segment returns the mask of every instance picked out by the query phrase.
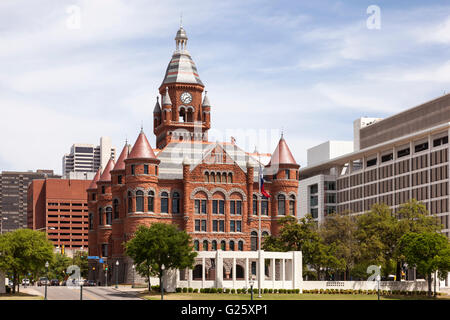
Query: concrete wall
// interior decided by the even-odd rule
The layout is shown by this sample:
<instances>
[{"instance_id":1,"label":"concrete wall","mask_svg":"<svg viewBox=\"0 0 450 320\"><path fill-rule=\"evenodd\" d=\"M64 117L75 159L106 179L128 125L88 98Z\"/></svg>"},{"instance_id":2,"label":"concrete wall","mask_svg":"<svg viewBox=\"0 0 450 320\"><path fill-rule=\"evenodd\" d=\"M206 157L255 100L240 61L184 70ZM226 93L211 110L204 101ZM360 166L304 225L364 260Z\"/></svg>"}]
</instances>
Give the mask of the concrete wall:
<instances>
[{"instance_id":1,"label":"concrete wall","mask_svg":"<svg viewBox=\"0 0 450 320\"><path fill-rule=\"evenodd\" d=\"M377 281L303 281L303 290L324 289L342 289L365 290L377 290ZM392 290L415 291L428 291L427 281L380 281L380 290Z\"/></svg>"},{"instance_id":2,"label":"concrete wall","mask_svg":"<svg viewBox=\"0 0 450 320\"><path fill-rule=\"evenodd\" d=\"M353 152L353 141L328 141L313 147L307 150L307 167L341 156Z\"/></svg>"}]
</instances>

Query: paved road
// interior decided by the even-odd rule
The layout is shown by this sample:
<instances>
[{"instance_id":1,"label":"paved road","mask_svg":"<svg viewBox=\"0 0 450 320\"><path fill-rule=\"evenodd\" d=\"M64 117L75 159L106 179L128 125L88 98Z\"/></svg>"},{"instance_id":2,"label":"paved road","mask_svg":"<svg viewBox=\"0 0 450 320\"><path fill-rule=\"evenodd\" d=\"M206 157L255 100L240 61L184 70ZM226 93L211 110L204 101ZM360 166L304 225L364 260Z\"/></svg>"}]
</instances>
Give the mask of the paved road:
<instances>
[{"instance_id":1,"label":"paved road","mask_svg":"<svg viewBox=\"0 0 450 320\"><path fill-rule=\"evenodd\" d=\"M136 296L136 292L134 291L118 290L114 288L106 287L83 287L83 300L142 300ZM48 286L47 289L47 296L48 300L80 300L80 288L72 288L64 286ZM25 289L21 289L21 291L26 292L33 294L33 290L37 294L44 296L45 294L45 287L32 286Z\"/></svg>"}]
</instances>

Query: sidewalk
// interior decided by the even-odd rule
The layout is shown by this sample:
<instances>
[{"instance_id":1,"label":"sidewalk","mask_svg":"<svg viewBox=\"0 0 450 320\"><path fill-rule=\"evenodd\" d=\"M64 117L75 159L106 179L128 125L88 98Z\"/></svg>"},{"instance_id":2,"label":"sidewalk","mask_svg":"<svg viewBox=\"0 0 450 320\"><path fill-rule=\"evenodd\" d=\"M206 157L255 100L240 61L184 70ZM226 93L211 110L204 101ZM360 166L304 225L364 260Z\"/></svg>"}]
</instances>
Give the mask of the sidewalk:
<instances>
[{"instance_id":1,"label":"sidewalk","mask_svg":"<svg viewBox=\"0 0 450 320\"><path fill-rule=\"evenodd\" d=\"M26 288L22 287L20 288L20 292L26 293L27 294L41 296L45 296L42 293L33 288L33 286L29 286Z\"/></svg>"}]
</instances>

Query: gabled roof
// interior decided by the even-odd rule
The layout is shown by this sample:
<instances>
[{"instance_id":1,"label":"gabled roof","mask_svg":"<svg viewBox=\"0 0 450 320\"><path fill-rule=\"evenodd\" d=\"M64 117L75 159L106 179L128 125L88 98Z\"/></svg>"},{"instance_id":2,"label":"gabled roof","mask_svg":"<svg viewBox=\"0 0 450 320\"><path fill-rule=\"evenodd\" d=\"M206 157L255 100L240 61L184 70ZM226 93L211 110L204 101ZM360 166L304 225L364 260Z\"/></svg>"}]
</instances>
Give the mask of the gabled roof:
<instances>
[{"instance_id":1,"label":"gabled roof","mask_svg":"<svg viewBox=\"0 0 450 320\"><path fill-rule=\"evenodd\" d=\"M130 145L129 145L126 143L113 169L113 171L120 170L125 170L125 164L124 160L127 159L128 155L130 152Z\"/></svg>"},{"instance_id":2,"label":"gabled roof","mask_svg":"<svg viewBox=\"0 0 450 320\"><path fill-rule=\"evenodd\" d=\"M99 182L106 182L111 181L111 175L110 173L113 168L114 168L115 164L114 160L111 157L107 164L99 180Z\"/></svg>"},{"instance_id":3,"label":"gabled roof","mask_svg":"<svg viewBox=\"0 0 450 320\"><path fill-rule=\"evenodd\" d=\"M282 136L275 150L272 155L269 165L287 164L291 164L298 165L295 160L286 142Z\"/></svg>"},{"instance_id":4,"label":"gabled roof","mask_svg":"<svg viewBox=\"0 0 450 320\"><path fill-rule=\"evenodd\" d=\"M96 189L97 189L97 181L99 181L101 173L101 169L99 168L92 181L87 190Z\"/></svg>"},{"instance_id":5,"label":"gabled roof","mask_svg":"<svg viewBox=\"0 0 450 320\"><path fill-rule=\"evenodd\" d=\"M128 159L156 159L156 157L151 146L146 137L143 131L141 131L131 151L128 156Z\"/></svg>"}]
</instances>

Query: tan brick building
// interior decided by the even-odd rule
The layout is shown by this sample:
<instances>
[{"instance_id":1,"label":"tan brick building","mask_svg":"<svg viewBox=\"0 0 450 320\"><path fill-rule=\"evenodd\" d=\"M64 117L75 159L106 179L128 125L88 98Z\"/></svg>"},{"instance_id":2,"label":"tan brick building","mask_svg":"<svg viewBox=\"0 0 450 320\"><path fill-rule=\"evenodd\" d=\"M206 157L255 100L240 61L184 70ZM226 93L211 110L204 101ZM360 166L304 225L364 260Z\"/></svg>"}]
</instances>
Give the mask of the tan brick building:
<instances>
[{"instance_id":1,"label":"tan brick building","mask_svg":"<svg viewBox=\"0 0 450 320\"><path fill-rule=\"evenodd\" d=\"M131 271L132 261L124 255L123 243L130 239L139 226L160 222L174 224L191 235L195 250L207 251L214 250L256 250L258 245L258 218L261 213L261 230L264 235L277 233L277 220L284 215L296 215L299 167L282 136L267 166L263 166L265 190L272 196L266 200L259 191L259 173L260 163L257 155L245 152L234 143L208 142L208 131L211 126L211 106L191 56L186 49L187 35L181 27L176 36L176 48L159 89L162 105L158 98L154 111L154 133L156 137L156 149L152 148L142 129L133 147L126 143L116 163L111 159L102 172L98 172L88 190L89 220L89 255L100 257L109 265L108 282L115 279L115 262L119 261L119 282L131 282ZM100 269L95 260L91 260L90 278L104 283L106 271ZM225 273L230 274L229 266L224 266Z\"/></svg>"}]
</instances>

